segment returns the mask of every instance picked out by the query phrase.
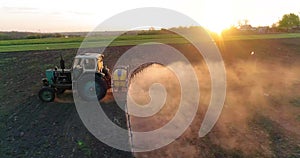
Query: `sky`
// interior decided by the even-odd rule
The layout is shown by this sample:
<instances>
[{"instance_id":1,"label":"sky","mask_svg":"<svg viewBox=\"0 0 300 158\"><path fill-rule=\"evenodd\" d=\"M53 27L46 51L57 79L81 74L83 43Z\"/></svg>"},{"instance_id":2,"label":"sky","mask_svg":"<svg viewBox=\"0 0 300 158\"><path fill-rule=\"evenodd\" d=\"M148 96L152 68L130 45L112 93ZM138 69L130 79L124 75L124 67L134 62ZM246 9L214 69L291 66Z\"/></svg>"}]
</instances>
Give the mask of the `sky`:
<instances>
[{"instance_id":1,"label":"sky","mask_svg":"<svg viewBox=\"0 0 300 158\"><path fill-rule=\"evenodd\" d=\"M199 24L213 31L218 32L233 25L237 25L239 20L247 19L252 26L262 26L271 25L279 20L284 14L293 13L300 15L300 0L171 0L104 0L56 0L0 0L0 31L21 31L44 32L67 32L90 31L94 29L99 24L112 16L127 10L143 7L157 7L171 9L184 14L195 20Z\"/></svg>"}]
</instances>

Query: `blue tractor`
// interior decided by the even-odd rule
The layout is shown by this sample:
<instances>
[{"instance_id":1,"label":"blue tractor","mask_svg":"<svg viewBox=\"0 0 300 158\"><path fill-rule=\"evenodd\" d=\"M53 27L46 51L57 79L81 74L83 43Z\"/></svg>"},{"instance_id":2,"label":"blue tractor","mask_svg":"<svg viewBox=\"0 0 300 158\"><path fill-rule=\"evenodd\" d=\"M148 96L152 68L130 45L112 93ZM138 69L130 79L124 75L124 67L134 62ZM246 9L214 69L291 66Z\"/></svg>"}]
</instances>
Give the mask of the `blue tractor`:
<instances>
[{"instance_id":1,"label":"blue tractor","mask_svg":"<svg viewBox=\"0 0 300 158\"><path fill-rule=\"evenodd\" d=\"M71 69L65 69L64 59L61 56L60 65L61 69L55 68L46 70L46 78L43 78L42 81L43 85L39 92L39 99L45 102L50 102L54 101L56 95L62 93L66 90L75 89L76 93L83 99L87 101L95 99L101 100L105 96L107 91L111 86L111 76L108 68L103 65L103 61L104 55L100 54L92 53L87 53L81 54L75 57L73 65Z\"/></svg>"}]
</instances>

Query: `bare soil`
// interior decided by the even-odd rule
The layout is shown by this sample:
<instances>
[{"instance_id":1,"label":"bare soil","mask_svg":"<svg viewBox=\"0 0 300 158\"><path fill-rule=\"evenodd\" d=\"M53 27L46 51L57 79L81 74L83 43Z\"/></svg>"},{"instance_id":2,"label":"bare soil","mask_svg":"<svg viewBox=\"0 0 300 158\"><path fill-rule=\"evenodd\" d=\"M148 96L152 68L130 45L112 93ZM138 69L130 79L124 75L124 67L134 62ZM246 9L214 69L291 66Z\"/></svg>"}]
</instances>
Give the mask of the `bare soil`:
<instances>
[{"instance_id":1,"label":"bare soil","mask_svg":"<svg viewBox=\"0 0 300 158\"><path fill-rule=\"evenodd\" d=\"M148 152L134 154L137 157L300 157L300 73L300 39L290 39L233 41L217 42L225 62L227 74L227 97L222 113L216 125L210 133L204 138L198 138L198 131L210 99L210 84L209 73L201 56L196 54L196 49L188 44L172 46L179 50L190 60L197 70L201 89L201 97L197 115L187 130L174 142L160 149ZM60 54L64 56L66 63L69 68L77 50L72 50L42 51L6 53L0 53L0 96L1 100L0 105L0 157L131 157L132 154L112 148L99 141L85 128L78 115L71 96L67 93L52 103L43 103L38 99L37 94L41 86L41 78L45 77L45 70L59 64ZM150 130L161 126L173 116L173 111L168 115L163 109L159 115L148 119L152 121L149 127L145 128L141 122L148 120L133 121L133 126L138 130ZM110 47L105 50L106 58L105 62L111 68L120 55L132 47L124 46L122 47ZM121 126L126 126L125 114L113 107L114 102L106 102L107 107L106 111L108 115L117 115L121 121ZM141 77L145 75L142 70L136 77ZM177 105L173 105L172 109L176 109Z\"/></svg>"}]
</instances>

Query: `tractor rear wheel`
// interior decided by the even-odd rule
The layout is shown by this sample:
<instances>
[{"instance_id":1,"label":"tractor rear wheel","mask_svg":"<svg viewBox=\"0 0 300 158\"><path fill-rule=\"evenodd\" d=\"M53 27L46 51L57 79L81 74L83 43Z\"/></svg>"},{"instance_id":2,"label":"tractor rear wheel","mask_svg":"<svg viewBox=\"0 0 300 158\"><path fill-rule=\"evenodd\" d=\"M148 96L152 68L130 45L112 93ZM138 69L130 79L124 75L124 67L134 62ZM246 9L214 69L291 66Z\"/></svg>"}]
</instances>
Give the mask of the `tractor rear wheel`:
<instances>
[{"instance_id":1,"label":"tractor rear wheel","mask_svg":"<svg viewBox=\"0 0 300 158\"><path fill-rule=\"evenodd\" d=\"M43 101L44 102L53 102L55 98L55 90L53 88L47 87L43 87L39 92L39 99Z\"/></svg>"},{"instance_id":2,"label":"tractor rear wheel","mask_svg":"<svg viewBox=\"0 0 300 158\"><path fill-rule=\"evenodd\" d=\"M87 101L96 100L94 99L100 100L106 95L107 89L107 84L105 80L101 77L98 75L85 75L79 80L78 85L78 90L80 97Z\"/></svg>"}]
</instances>

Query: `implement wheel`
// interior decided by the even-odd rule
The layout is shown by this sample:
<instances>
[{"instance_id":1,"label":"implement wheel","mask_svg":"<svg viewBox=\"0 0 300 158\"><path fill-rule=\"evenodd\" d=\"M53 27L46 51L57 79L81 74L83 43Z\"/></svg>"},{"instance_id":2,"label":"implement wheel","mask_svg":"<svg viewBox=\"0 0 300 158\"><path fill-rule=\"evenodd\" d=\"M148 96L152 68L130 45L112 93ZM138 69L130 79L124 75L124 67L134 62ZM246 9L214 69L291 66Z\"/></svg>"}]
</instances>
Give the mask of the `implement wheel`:
<instances>
[{"instance_id":1,"label":"implement wheel","mask_svg":"<svg viewBox=\"0 0 300 158\"><path fill-rule=\"evenodd\" d=\"M44 102L53 102L55 98L55 90L53 88L47 87L43 87L39 92L39 99L43 101Z\"/></svg>"}]
</instances>

